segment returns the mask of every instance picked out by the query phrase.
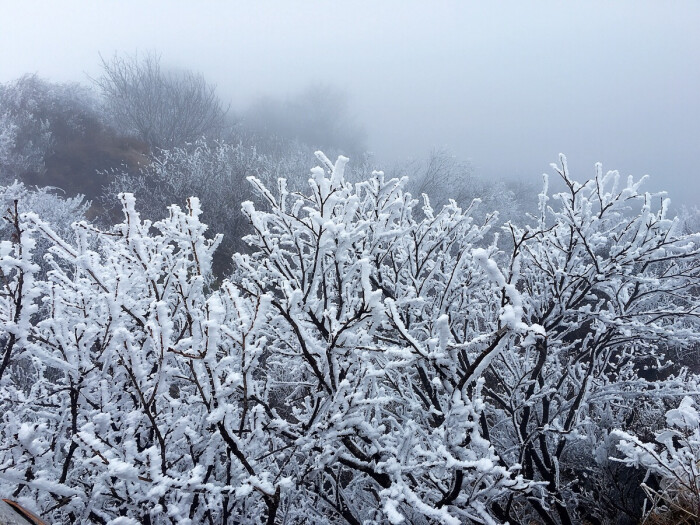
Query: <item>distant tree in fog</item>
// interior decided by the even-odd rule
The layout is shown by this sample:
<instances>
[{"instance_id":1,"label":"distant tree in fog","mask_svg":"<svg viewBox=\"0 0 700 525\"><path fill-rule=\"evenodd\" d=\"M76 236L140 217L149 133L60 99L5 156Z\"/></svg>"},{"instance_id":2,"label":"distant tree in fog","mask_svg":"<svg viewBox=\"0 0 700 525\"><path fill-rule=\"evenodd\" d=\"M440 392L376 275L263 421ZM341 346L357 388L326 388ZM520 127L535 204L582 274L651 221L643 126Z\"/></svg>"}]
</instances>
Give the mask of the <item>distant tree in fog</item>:
<instances>
[{"instance_id":1,"label":"distant tree in fog","mask_svg":"<svg viewBox=\"0 0 700 525\"><path fill-rule=\"evenodd\" d=\"M186 71L165 71L161 68L160 57L155 54L148 54L141 58L137 56L115 56L109 60L102 58L102 75L93 80L101 91L115 126L123 132L135 135L153 147L168 148L193 142L204 136L216 138L223 128L226 111L216 94L215 87L207 82L201 75Z\"/></svg>"},{"instance_id":2,"label":"distant tree in fog","mask_svg":"<svg viewBox=\"0 0 700 525\"><path fill-rule=\"evenodd\" d=\"M6 165L11 158L12 150L14 146L16 127L7 113L3 114L0 114L0 168Z\"/></svg>"},{"instance_id":3,"label":"distant tree in fog","mask_svg":"<svg viewBox=\"0 0 700 525\"><path fill-rule=\"evenodd\" d=\"M460 202L473 199L479 192L477 187L482 185L480 181L474 177L474 170L470 163L459 159L446 149L433 149L425 160L413 160L397 168L410 176L410 189L414 195L427 194L433 203L446 202L450 199Z\"/></svg>"},{"instance_id":4,"label":"distant tree in fog","mask_svg":"<svg viewBox=\"0 0 700 525\"><path fill-rule=\"evenodd\" d=\"M103 126L96 99L90 90L76 83L55 83L44 80L35 75L25 75L17 80L0 85L0 170L0 174L6 181L28 174L44 174L46 159L62 144L81 141L97 131L102 130Z\"/></svg>"},{"instance_id":5,"label":"distant tree in fog","mask_svg":"<svg viewBox=\"0 0 700 525\"><path fill-rule=\"evenodd\" d=\"M679 214L679 219L683 233L685 234L700 233L700 208L696 206L692 208L683 207Z\"/></svg>"},{"instance_id":6,"label":"distant tree in fog","mask_svg":"<svg viewBox=\"0 0 700 525\"><path fill-rule=\"evenodd\" d=\"M46 107L47 92L46 85L34 75L27 75L15 81L0 86L0 174L6 181L17 177L26 172L43 173L45 156L52 148L52 138L48 116L42 110Z\"/></svg>"},{"instance_id":7,"label":"distant tree in fog","mask_svg":"<svg viewBox=\"0 0 700 525\"><path fill-rule=\"evenodd\" d=\"M244 127L257 134L263 143L269 142L271 147L277 145L280 138L296 141L307 145L314 149L336 150L353 158L360 156L365 151L365 133L361 126L356 123L350 113L347 94L334 86L326 85L316 85L308 88L294 96L281 100L270 97L260 98L244 115Z\"/></svg>"},{"instance_id":8,"label":"distant tree in fog","mask_svg":"<svg viewBox=\"0 0 700 525\"><path fill-rule=\"evenodd\" d=\"M409 177L409 189L414 196L427 195L432 205L439 207L453 200L461 207L469 207L476 198L482 204L474 209L475 218L482 218L491 211L497 210L502 221L521 221L531 209L531 203L536 200L537 190L535 186L527 183L500 180L487 180L476 175L474 168L470 163L459 158L446 149L436 149L431 151L425 159L413 160L395 167L392 171L393 176L401 176L405 175Z\"/></svg>"}]
</instances>

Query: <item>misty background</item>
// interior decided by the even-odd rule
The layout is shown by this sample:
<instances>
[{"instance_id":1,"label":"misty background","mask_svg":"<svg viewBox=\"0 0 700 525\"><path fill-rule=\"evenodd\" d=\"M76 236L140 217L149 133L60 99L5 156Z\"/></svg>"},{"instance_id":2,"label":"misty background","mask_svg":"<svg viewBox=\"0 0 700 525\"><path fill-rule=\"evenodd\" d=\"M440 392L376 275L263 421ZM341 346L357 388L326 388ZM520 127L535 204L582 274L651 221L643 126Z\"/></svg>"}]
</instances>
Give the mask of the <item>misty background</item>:
<instances>
[{"instance_id":1,"label":"misty background","mask_svg":"<svg viewBox=\"0 0 700 525\"><path fill-rule=\"evenodd\" d=\"M99 54L108 58L117 53L158 52L164 66L195 71L217 86L217 93L237 118L326 89L335 95L353 134L381 167L424 157L436 149L445 150L471 165L475 175L488 179L503 178L538 182L561 151L567 155L573 176L584 179L593 174L594 161L627 175L651 174L648 190L668 189L673 203L693 206L700 201L700 184L696 166L700 141L700 3L690 2L482 3L452 2L197 2L150 1L92 2L16 2L0 1L0 82L8 82L30 72L52 81L87 83L101 72Z\"/></svg>"}]
</instances>

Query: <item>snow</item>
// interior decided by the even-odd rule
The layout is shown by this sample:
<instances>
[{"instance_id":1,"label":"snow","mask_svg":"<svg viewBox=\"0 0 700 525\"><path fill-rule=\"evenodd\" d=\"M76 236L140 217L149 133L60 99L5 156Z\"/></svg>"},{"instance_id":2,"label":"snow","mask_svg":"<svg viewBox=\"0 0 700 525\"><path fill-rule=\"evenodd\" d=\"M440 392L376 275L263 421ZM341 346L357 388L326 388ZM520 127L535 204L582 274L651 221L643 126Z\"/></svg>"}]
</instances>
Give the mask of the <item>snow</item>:
<instances>
[{"instance_id":1,"label":"snow","mask_svg":"<svg viewBox=\"0 0 700 525\"><path fill-rule=\"evenodd\" d=\"M692 430L697 429L700 425L700 416L695 406L694 400L690 396L685 396L682 400L678 407L667 412L666 417L667 426L671 427L675 426L680 428Z\"/></svg>"},{"instance_id":2,"label":"snow","mask_svg":"<svg viewBox=\"0 0 700 525\"><path fill-rule=\"evenodd\" d=\"M386 514L387 518L392 525L397 525L405 521L404 517L398 510L398 502L391 499L387 499L384 506L384 511Z\"/></svg>"}]
</instances>

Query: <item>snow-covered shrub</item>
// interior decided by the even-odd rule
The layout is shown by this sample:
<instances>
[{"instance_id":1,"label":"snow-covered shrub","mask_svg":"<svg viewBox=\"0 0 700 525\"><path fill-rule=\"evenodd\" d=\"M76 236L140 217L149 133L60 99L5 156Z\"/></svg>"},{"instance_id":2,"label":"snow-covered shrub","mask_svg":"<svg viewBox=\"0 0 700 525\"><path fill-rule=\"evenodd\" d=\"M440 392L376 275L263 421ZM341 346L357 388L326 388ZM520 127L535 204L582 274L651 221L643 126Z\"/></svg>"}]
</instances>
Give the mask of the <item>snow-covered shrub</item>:
<instances>
[{"instance_id":1,"label":"snow-covered shrub","mask_svg":"<svg viewBox=\"0 0 700 525\"><path fill-rule=\"evenodd\" d=\"M151 156L151 162L136 173L113 173L113 180L106 189L102 201L107 209L114 209L113 195L122 192L134 193L139 203L139 207L143 216L155 221L171 202L183 202L188 196L196 196L207 205L203 218L213 231L223 234L224 238L216 256L218 273L223 273L222 268L229 270L232 253L245 247L240 238L247 232L247 221L240 208L240 202L254 197L246 178L254 175L263 180L269 180L270 162L266 157L259 155L253 147L223 142L210 143L203 139L192 144L167 150L160 150Z\"/></svg>"},{"instance_id":2,"label":"snow-covered shrub","mask_svg":"<svg viewBox=\"0 0 700 525\"><path fill-rule=\"evenodd\" d=\"M49 240L36 236L34 227L21 221L21 212L35 212L41 214L55 230L65 235L69 233L72 222L83 218L89 204L84 202L82 196L63 198L56 194L49 188L30 190L24 184L16 182L8 186L0 186L0 209L4 211L0 231L2 246L0 253L0 299L1 321L0 344L3 350L0 359L0 379L11 371L15 385L25 387L36 380L26 360L16 352L26 346L25 338L32 322L41 314L33 300L41 293L34 280L45 278L48 267L44 262L43 257L51 244Z\"/></svg>"},{"instance_id":3,"label":"snow-covered shrub","mask_svg":"<svg viewBox=\"0 0 700 525\"><path fill-rule=\"evenodd\" d=\"M383 507L390 521L399 522L404 514L414 521L423 516L447 523L490 519L489 504L504 491L525 490L526 484L515 475L517 467L503 468L477 424L483 409L481 374L498 350L493 339L518 340L540 332L513 319L513 326L497 329L486 324L491 312L486 306L499 301L499 285L487 273L497 273L484 251L475 247L491 224L477 226L454 202L438 211L425 204L420 222L411 217L416 201L403 191L404 180L386 180L380 171L354 187L343 180L346 159L341 156L335 166L320 154L323 166L313 170L311 195L290 193L282 179L275 194L254 179L270 210L265 213L243 203L256 233L248 238L255 251L251 256L238 256L235 279L248 294L258 298L270 293L278 321L266 324L271 355L266 361L273 371L275 399L284 399L296 423L286 422L296 434L307 430L303 458L312 453L315 465L302 488L342 516L347 510L361 520L382 520L372 509ZM292 367L290 357L304 365Z\"/></svg>"},{"instance_id":4,"label":"snow-covered shrub","mask_svg":"<svg viewBox=\"0 0 700 525\"><path fill-rule=\"evenodd\" d=\"M0 186L0 205L4 210L12 207L12 203L16 200L20 203L22 212L34 212L53 228L61 237L69 237L72 232L72 222L83 221L90 205L81 194L74 197L63 196L58 189L50 187L40 187L34 188L28 187L22 183L15 182L7 186ZM0 235L4 234L9 226L7 223L0 225Z\"/></svg>"},{"instance_id":5,"label":"snow-covered shrub","mask_svg":"<svg viewBox=\"0 0 700 525\"><path fill-rule=\"evenodd\" d=\"M74 223L70 242L34 213L9 213L16 236L0 244L5 293L0 298L3 357L27 363L20 378L9 365L0 376L0 490L56 523L448 523L572 523L600 515L590 503L604 488L592 483L607 457L611 429L626 426L641 399L660 400L688 389L687 376L644 377L644 367L662 366L665 347L697 341L697 299L687 288L698 280L696 238L675 235L675 226L632 181L620 186L614 172L580 185L569 177L564 164L559 171L569 190L554 208L544 190L534 227L506 226L514 250L506 255L483 240L497 218L490 214L477 223L453 201L438 209L405 193L406 179L388 179L380 171L353 185L345 179L345 157L333 164L321 153L306 192L291 191L283 178L275 188L250 176L259 199L242 203L242 212L251 225L248 254L235 254L233 275L219 284L212 281L212 261L221 236L207 240L198 198L188 198L186 209L170 205L168 218L155 222L140 218L132 194L120 193L124 222L104 232L85 222ZM50 239L49 272L41 278L31 256L35 238Z\"/></svg>"},{"instance_id":6,"label":"snow-covered shrub","mask_svg":"<svg viewBox=\"0 0 700 525\"><path fill-rule=\"evenodd\" d=\"M644 469L658 479L657 483L642 484L647 495L649 506L645 506L645 519L652 523L697 523L700 519L700 418L693 398L685 396L677 408L669 410L666 415L666 428L656 434L655 440L660 446L646 442L631 433L620 430L614 431L614 436L619 439L618 448L623 454L622 462L630 466Z\"/></svg>"},{"instance_id":7,"label":"snow-covered shrub","mask_svg":"<svg viewBox=\"0 0 700 525\"><path fill-rule=\"evenodd\" d=\"M519 310L525 323L541 325L546 336L510 346L495 359L486 375L484 425L499 456L509 465L521 464L524 477L542 482L537 497L513 495L499 518L515 523L527 523L526 515L546 523L567 523L601 519L600 501L611 488L589 480L600 479L607 460L602 446L613 427L633 424L636 415L654 407L659 398L686 392L685 376L670 377L663 351L672 347L689 347L698 341L697 293L699 249L698 238L678 234L677 222L667 217L668 202L663 195L651 195L640 190L641 181L621 181L617 172L604 173L599 165L594 178L582 184L571 179L564 157L556 167L566 191L550 196L546 185L540 197L539 214L528 227L506 224L505 233L511 237L512 253L505 254L503 307ZM507 289L520 290L521 303L509 300Z\"/></svg>"},{"instance_id":8,"label":"snow-covered shrub","mask_svg":"<svg viewBox=\"0 0 700 525\"><path fill-rule=\"evenodd\" d=\"M72 223L84 220L91 203L81 195L70 197L65 196L56 188L48 187L38 188L32 188L16 181L6 186L0 186L0 207L4 212L14 216L14 212L21 213L32 212L36 214L63 238L71 238L73 233ZM52 241L38 235L33 241L34 245L32 251L35 263L39 265L40 270L38 276L43 278L49 267L44 260L44 256L51 245ZM0 236L5 239L17 236L15 221L9 216L0 223ZM18 204L15 210L15 200Z\"/></svg>"},{"instance_id":9,"label":"snow-covered shrub","mask_svg":"<svg viewBox=\"0 0 700 525\"><path fill-rule=\"evenodd\" d=\"M252 255L236 257L236 274L214 291L209 289L212 255L221 237L206 241L197 198L189 199L187 211L171 205L169 218L152 224L141 219L129 194L120 195L126 219L107 233L82 222L74 224L75 242L67 242L35 214L17 215L28 243L35 232L53 241L47 278L33 285L32 307L42 305L48 314L31 323L20 323L21 343L15 343L16 353L29 361L36 381L21 387L6 374L2 377L3 413L0 477L4 490L56 522L130 522L137 520L184 523L274 520L326 523L343 517L351 523L435 519L445 523L491 520L490 503L504 492L529 489L514 467L503 467L477 424L484 409L481 375L494 350L487 341L495 335L516 340L539 332L519 322L493 335L462 315L462 309L497 301L498 289L492 262L473 245L489 226L474 226L468 216L453 203L437 213L425 207L426 221L416 222L410 217L415 201L401 190L405 181L385 180L380 172L354 187L343 180L344 157L334 165L321 155L324 166L314 169L310 195L290 194L281 180L277 196L254 180L270 211L259 211L247 202L243 207L255 230ZM456 346L448 331L452 315L472 344ZM15 263L25 283L37 269ZM5 331L15 324L4 318Z\"/></svg>"}]
</instances>

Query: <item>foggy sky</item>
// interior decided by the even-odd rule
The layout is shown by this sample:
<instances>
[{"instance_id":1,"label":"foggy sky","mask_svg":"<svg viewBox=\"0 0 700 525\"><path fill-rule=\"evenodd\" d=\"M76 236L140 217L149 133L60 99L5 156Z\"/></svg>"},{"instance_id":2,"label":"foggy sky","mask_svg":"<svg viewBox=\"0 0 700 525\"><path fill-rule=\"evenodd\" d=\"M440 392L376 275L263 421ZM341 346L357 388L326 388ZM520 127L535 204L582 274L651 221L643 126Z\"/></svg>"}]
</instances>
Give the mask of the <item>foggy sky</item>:
<instances>
[{"instance_id":1,"label":"foggy sky","mask_svg":"<svg viewBox=\"0 0 700 525\"><path fill-rule=\"evenodd\" d=\"M240 110L261 95L288 96L312 84L334 84L348 91L353 112L367 130L369 149L383 162L426 155L431 149L444 147L474 164L478 174L487 177L523 177L536 181L564 151L576 178L588 178L596 161L625 175L651 174L650 190L669 189L673 202L700 206L700 172L696 165L700 141L700 2L504 2L298 1L257 2L99 1L24 2L0 0L0 83L32 71L52 80L88 82L86 75L98 74L99 52L108 58L115 52L158 51L164 63L195 70L217 85L221 97Z\"/></svg>"}]
</instances>

